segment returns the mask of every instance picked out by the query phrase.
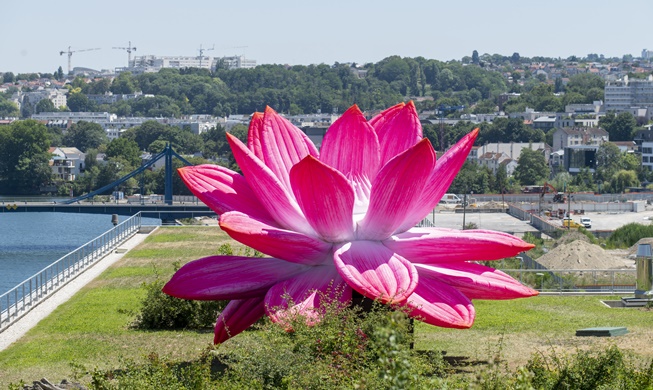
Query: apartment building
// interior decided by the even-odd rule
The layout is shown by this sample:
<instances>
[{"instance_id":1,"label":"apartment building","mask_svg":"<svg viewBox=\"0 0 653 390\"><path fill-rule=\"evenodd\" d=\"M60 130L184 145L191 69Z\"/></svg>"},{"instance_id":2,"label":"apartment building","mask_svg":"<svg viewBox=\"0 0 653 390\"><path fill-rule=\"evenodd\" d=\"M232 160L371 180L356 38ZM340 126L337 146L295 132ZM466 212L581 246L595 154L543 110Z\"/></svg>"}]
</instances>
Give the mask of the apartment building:
<instances>
[{"instance_id":1,"label":"apartment building","mask_svg":"<svg viewBox=\"0 0 653 390\"><path fill-rule=\"evenodd\" d=\"M649 75L646 79L630 79L627 75L616 81L606 82L604 93L605 95L605 111L626 112L631 112L638 116L644 115L647 120L653 119L653 75Z\"/></svg>"}]
</instances>

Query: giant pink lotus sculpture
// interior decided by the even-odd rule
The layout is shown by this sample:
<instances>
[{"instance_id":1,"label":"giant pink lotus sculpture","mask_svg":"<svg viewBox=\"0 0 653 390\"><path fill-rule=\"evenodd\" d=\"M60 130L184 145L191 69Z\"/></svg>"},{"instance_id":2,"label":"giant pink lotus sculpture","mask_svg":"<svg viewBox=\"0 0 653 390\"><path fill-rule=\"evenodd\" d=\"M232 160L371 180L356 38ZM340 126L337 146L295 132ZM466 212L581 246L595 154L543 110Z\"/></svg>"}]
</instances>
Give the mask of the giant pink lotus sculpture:
<instances>
[{"instance_id":1,"label":"giant pink lotus sculpture","mask_svg":"<svg viewBox=\"0 0 653 390\"><path fill-rule=\"evenodd\" d=\"M246 329L266 313L273 321L281 321L290 310L315 322L323 291L344 302L351 300L353 290L380 302L404 306L409 314L427 323L442 327L469 328L476 317L471 299L510 299L537 295L536 291L524 286L504 273L469 261L502 259L530 249L532 245L506 233L482 230L459 230L415 227L438 203L464 162L479 131L470 132L436 162L436 155L429 141L424 138L413 102L391 107L368 122L356 105L352 107L327 130L320 153L305 134L270 108L254 114L250 125L247 146L232 135L226 135L243 176L221 166L205 165L183 168L178 171L192 192L220 215L219 224L232 238L271 257L212 256L193 261L183 266L164 287L163 292L183 299L206 300L231 300L216 321L214 343L220 343Z\"/></svg>"}]
</instances>

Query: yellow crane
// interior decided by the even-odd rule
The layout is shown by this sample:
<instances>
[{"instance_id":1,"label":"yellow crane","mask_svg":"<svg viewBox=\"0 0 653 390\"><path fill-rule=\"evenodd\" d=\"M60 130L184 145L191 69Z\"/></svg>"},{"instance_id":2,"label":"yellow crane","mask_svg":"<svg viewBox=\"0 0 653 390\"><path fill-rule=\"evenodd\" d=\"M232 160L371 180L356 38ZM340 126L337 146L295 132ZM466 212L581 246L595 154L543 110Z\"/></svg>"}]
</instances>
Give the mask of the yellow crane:
<instances>
[{"instance_id":1,"label":"yellow crane","mask_svg":"<svg viewBox=\"0 0 653 390\"><path fill-rule=\"evenodd\" d=\"M60 51L60 55L66 54L67 52L68 58L68 74L70 74L72 69L71 66L71 58L73 53L80 52L91 51L96 50L100 50L100 48L85 49L77 50L71 50L71 46L69 46L67 51Z\"/></svg>"}]
</instances>

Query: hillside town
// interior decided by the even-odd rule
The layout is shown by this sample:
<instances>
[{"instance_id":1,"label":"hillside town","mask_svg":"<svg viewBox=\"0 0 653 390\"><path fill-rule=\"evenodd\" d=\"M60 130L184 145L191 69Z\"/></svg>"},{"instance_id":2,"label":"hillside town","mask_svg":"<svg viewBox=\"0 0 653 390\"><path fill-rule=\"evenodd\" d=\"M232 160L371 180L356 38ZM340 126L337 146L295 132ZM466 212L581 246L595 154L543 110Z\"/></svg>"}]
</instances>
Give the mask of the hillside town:
<instances>
[{"instance_id":1,"label":"hillside town","mask_svg":"<svg viewBox=\"0 0 653 390\"><path fill-rule=\"evenodd\" d=\"M540 184L544 181L572 182L580 190L621 192L646 186L653 178L653 132L650 124L653 119L653 51L644 49L639 57L607 58L593 53L583 58L521 58L518 53L506 56L473 53L459 61L444 63L420 58L404 59L394 56L375 64L342 64L310 66L299 71L306 72L316 69L338 73L344 84L367 83L367 95L386 88L393 93L385 99L392 104L402 101L414 101L426 134L440 153L454 143L463 130L481 126L481 134L494 134L495 128L501 128L501 135L482 137L468 157L469 162L491 176L504 175L507 181L499 186L486 185L475 192L517 191L525 185ZM260 111L280 100L283 107L274 107L292 123L304 131L318 147L328 128L347 107L343 104L304 104L274 95L272 101L265 101L265 93L282 90L283 85L250 82L246 94L257 94L258 102L230 103L236 99L243 99L236 78L264 71L282 74L297 71L297 67L261 65L243 56L223 57L197 56L193 57L144 55L130 58L128 67L99 71L82 67L69 68L66 74L61 67L52 75L0 73L0 128L30 118L69 142L49 145L49 164L55 183L40 186L41 191L56 191L63 183L77 181L89 168L88 151L100 165L109 160L106 153L107 145L129 134L152 125L174 128L209 142L209 132L218 130L229 132L247 129L252 108ZM103 132L102 142L80 148L66 134L80 125L92 124ZM187 92L166 92L164 87L152 88L158 78L175 76L173 83L184 83L182 77L204 78ZM544 174L519 173L520 159L526 149L536 154L547 168ZM494 85L485 90L481 87L457 86L473 70L478 77L490 79ZM208 153L198 146L181 152L225 164L230 156ZM379 112L380 100L365 104L349 97L351 104L358 104L369 118ZM617 150L625 159L605 173L606 153ZM156 149L137 141L141 159L149 159ZM387 76L404 64L401 60L407 64L406 76ZM635 174L617 180L614 175L625 170ZM371 85L379 80L386 83L380 87ZM462 190L469 190L473 185L467 182Z\"/></svg>"}]
</instances>

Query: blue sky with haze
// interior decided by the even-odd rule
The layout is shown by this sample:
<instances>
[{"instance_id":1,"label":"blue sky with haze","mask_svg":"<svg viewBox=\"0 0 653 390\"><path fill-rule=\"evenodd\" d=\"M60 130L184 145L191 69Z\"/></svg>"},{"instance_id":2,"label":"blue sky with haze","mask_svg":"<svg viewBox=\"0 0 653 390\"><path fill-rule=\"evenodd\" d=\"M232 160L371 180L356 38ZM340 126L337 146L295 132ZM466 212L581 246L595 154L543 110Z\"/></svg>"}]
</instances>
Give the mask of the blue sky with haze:
<instances>
[{"instance_id":1,"label":"blue sky with haze","mask_svg":"<svg viewBox=\"0 0 653 390\"><path fill-rule=\"evenodd\" d=\"M614 1L560 0L536 1L521 0L415 1L360 0L298 1L251 1L162 0L155 2L116 0L102 2L74 0L56 2L39 0L29 1L10 0L3 7L0 28L0 70L18 73L42 71L53 72L60 66L67 71L67 54L59 55L60 51L98 48L102 50L73 53L71 65L100 69L110 69L127 65L127 52L111 47L127 47L129 40L137 49L132 55L174 55L197 56L200 45L205 48L216 47L204 55L217 56L242 54L260 63L300 64L346 62L376 62L390 55L409 57L421 56L441 60L459 59L475 50L482 53L510 55L515 51L526 57L538 55L556 57L594 53L620 57L625 54L639 56L644 48L653 49L653 36L650 32L650 16L653 10L653 0Z\"/></svg>"}]
</instances>

